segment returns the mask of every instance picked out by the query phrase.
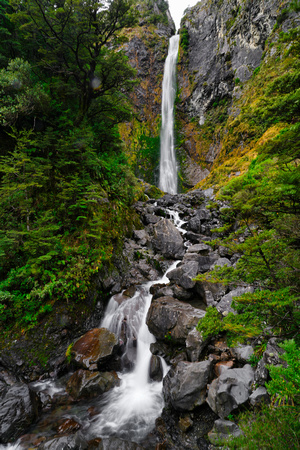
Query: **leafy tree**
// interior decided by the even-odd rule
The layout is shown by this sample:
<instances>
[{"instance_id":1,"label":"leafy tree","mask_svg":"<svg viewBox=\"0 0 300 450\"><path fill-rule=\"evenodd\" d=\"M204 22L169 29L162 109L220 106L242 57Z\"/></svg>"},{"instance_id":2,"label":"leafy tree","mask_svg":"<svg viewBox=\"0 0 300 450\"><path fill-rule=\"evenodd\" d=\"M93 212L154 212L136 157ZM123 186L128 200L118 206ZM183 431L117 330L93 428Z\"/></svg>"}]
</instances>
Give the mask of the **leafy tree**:
<instances>
[{"instance_id":1,"label":"leafy tree","mask_svg":"<svg viewBox=\"0 0 300 450\"><path fill-rule=\"evenodd\" d=\"M14 12L11 17L18 27L19 31L26 42L28 54L33 61L31 53L34 48L34 58L38 64L52 76L58 76L61 80L70 85L74 84L78 93L78 101L77 124L84 118L93 100L120 90L128 88L135 73L128 65L125 57L121 52L115 53L115 48L121 44L117 33L125 27L132 26L136 20L136 14L131 0L110 0L102 2L92 0L83 3L77 0L71 2L63 1L58 4L52 0L25 0L25 2L12 1ZM71 97L74 92L70 91Z\"/></svg>"}]
</instances>

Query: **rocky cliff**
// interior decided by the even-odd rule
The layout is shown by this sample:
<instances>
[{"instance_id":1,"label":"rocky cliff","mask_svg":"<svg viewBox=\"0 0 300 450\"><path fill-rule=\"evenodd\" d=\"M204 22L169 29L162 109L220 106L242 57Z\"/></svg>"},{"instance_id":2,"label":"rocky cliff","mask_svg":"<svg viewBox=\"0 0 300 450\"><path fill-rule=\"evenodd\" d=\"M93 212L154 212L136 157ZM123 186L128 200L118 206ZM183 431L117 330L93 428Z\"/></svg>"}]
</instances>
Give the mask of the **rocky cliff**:
<instances>
[{"instance_id":1,"label":"rocky cliff","mask_svg":"<svg viewBox=\"0 0 300 450\"><path fill-rule=\"evenodd\" d=\"M208 175L215 160L222 152L224 137L228 131L227 121L238 116L242 105L247 96L247 87L263 61L275 55L275 48L271 49L278 42L280 30L286 31L297 26L299 15L296 11L288 10L289 2L282 2L275 0L258 1L244 0L206 0L198 3L195 7L188 9L181 23L181 45L178 69L178 80L179 96L177 107L178 151L181 156L183 177L189 185L193 185ZM239 141L245 141L242 132ZM227 149L227 153L233 149Z\"/></svg>"}]
</instances>

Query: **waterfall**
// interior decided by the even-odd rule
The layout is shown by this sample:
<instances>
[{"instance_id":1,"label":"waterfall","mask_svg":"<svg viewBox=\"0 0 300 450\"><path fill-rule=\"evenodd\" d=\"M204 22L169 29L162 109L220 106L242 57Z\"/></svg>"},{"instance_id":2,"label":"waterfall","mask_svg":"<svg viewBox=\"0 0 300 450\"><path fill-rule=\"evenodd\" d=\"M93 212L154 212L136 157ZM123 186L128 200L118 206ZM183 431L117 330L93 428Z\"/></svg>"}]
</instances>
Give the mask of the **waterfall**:
<instances>
[{"instance_id":1,"label":"waterfall","mask_svg":"<svg viewBox=\"0 0 300 450\"><path fill-rule=\"evenodd\" d=\"M146 325L146 316L151 303L150 287L157 283L165 283L169 281L166 274L159 280L153 281L137 287L137 291L133 297L118 304L118 295L111 298L104 319L100 325L109 329L120 337L125 318L127 341L125 355L126 360L132 362L134 367L132 371L119 373L121 384L103 396L101 413L94 418L92 426L89 430L90 436L100 436L104 437L116 436L137 442L143 439L154 427L156 418L160 415L164 405L162 393L162 382L154 382L149 379L149 369L151 356L150 344L156 341ZM167 372L167 364L162 360L164 376ZM175 261L166 273L174 269L179 261Z\"/></svg>"},{"instance_id":2,"label":"waterfall","mask_svg":"<svg viewBox=\"0 0 300 450\"><path fill-rule=\"evenodd\" d=\"M177 167L174 142L174 105L176 90L176 66L178 54L179 39L179 35L175 35L170 38L169 44L168 55L165 64L162 91L162 124L160 138L160 165L159 188L163 191L173 194L177 194Z\"/></svg>"}]
</instances>

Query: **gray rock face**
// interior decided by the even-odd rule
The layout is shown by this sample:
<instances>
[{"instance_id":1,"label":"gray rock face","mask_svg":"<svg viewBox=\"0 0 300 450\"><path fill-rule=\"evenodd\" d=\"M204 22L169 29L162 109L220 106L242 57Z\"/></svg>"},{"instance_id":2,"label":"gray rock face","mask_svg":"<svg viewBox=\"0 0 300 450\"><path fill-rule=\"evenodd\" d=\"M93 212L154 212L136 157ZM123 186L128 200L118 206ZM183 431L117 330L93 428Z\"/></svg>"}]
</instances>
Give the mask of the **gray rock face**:
<instances>
[{"instance_id":1,"label":"gray rock face","mask_svg":"<svg viewBox=\"0 0 300 450\"><path fill-rule=\"evenodd\" d=\"M229 369L224 372L216 379L211 383L208 394L207 402L213 411L223 419L228 416L228 414L239 406L247 401L251 393L251 387L254 381L254 371L250 365L246 365L240 369Z\"/></svg>"},{"instance_id":2,"label":"gray rock face","mask_svg":"<svg viewBox=\"0 0 300 450\"><path fill-rule=\"evenodd\" d=\"M164 379L163 386L163 392L166 402L171 404L176 410L183 411L187 410L189 411L193 410L196 406L202 405L205 401L206 395L206 387L211 374L212 365L212 361L206 361L190 363L188 362L182 361L177 364L176 368L172 368L168 373Z\"/></svg>"},{"instance_id":3,"label":"gray rock face","mask_svg":"<svg viewBox=\"0 0 300 450\"><path fill-rule=\"evenodd\" d=\"M174 259L181 259L183 256L185 251L184 248L183 240L180 233L175 226L170 220L162 218L159 222L154 225L154 236L152 240L152 244L155 250L163 255L164 257Z\"/></svg>"},{"instance_id":4,"label":"gray rock face","mask_svg":"<svg viewBox=\"0 0 300 450\"><path fill-rule=\"evenodd\" d=\"M208 106L218 97L223 97L231 93L235 87L234 78L238 78L242 82L249 79L254 69L259 66L263 52L265 40L269 35L275 23L277 15L277 10L280 4L279 0L253 1L250 7L248 2L238 4L226 1L220 3L218 0L209 1L205 0L189 10L181 23L188 29L189 39L188 57L189 61L189 74L196 70L196 87L189 102L190 108L199 118L204 117ZM180 87L183 82L183 73L180 77Z\"/></svg>"},{"instance_id":5,"label":"gray rock face","mask_svg":"<svg viewBox=\"0 0 300 450\"><path fill-rule=\"evenodd\" d=\"M0 388L1 393L0 402L0 443L4 444L12 440L16 440L38 417L40 406L39 398L35 392L31 391L27 385L22 383L17 383L9 387L3 383L1 383Z\"/></svg>"},{"instance_id":6,"label":"gray rock face","mask_svg":"<svg viewBox=\"0 0 300 450\"><path fill-rule=\"evenodd\" d=\"M242 432L240 428L235 423L228 420L220 419L219 419L215 421L213 429L208 433L208 438L211 443L214 444L218 445L218 443L225 441L230 437L238 437L242 435Z\"/></svg>"},{"instance_id":7,"label":"gray rock face","mask_svg":"<svg viewBox=\"0 0 300 450\"><path fill-rule=\"evenodd\" d=\"M196 326L200 318L205 317L205 312L201 310L192 307L192 306L179 301L171 297L163 297L158 299L153 300L148 312L146 321L150 331L152 332L157 339L162 340L168 339L177 344L184 344L189 332Z\"/></svg>"}]
</instances>

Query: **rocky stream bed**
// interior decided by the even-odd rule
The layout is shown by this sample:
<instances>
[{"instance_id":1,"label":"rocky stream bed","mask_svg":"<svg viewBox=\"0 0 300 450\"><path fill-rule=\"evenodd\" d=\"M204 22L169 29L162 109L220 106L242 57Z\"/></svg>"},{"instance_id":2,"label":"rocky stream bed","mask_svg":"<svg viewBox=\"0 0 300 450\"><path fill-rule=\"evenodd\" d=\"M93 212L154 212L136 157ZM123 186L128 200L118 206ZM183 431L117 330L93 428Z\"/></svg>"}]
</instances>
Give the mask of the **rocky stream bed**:
<instances>
[{"instance_id":1,"label":"rocky stream bed","mask_svg":"<svg viewBox=\"0 0 300 450\"><path fill-rule=\"evenodd\" d=\"M212 449L218 438L241 433L237 425L227 417L244 406L255 406L269 399L264 384L268 377L267 364L278 364L281 350L274 341L270 341L255 371L248 362L254 348L250 344L230 349L223 338L204 340L196 328L199 319L204 318L206 306L214 306L224 316L231 310L232 298L253 289L246 285L235 289L215 283L194 282L195 275L209 271L215 265L234 265L240 256L220 246L214 250L207 244L214 236L211 230L221 226L220 210L227 206L215 201L212 190L197 190L188 194L166 195L160 199L136 203L134 207L141 219L142 227L133 231L132 237L124 242L123 258L127 260L126 271L116 270L103 280L113 296L113 309L121 308L118 323L105 327L109 305L103 321L102 305L90 323L92 328L86 332L67 349L60 346L55 363L56 373L27 371L24 377L7 355L1 359L0 384L0 448L52 450L79 449ZM135 380L146 379L147 389L155 399L153 408L148 413L147 399L140 398L135 402L135 394L123 387L125 383L137 384L131 377L137 370L137 360L143 360L140 373ZM124 408L125 416L132 414L132 420L123 423L122 416L113 427L110 416L102 415L113 408L108 399L122 391L125 399L116 409ZM146 317L147 349L142 348L138 338ZM148 296L150 306L147 310L134 301ZM98 425L105 416L108 424ZM150 356L145 364L145 356L148 351ZM214 200L215 206L207 207Z\"/></svg>"}]
</instances>

